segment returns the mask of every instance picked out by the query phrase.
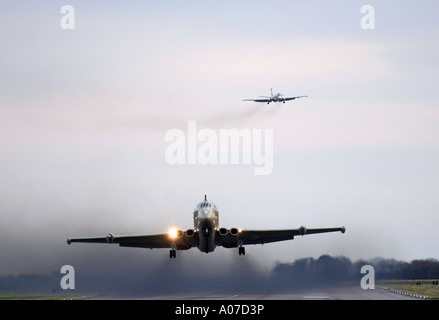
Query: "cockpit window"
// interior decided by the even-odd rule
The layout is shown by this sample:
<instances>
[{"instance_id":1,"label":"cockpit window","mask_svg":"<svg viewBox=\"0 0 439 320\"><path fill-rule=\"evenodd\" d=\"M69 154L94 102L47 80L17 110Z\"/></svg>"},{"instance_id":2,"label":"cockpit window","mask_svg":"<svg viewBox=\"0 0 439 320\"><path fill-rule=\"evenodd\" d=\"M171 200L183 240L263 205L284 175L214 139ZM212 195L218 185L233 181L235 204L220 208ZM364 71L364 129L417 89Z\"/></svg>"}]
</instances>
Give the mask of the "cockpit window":
<instances>
[{"instance_id":1,"label":"cockpit window","mask_svg":"<svg viewBox=\"0 0 439 320\"><path fill-rule=\"evenodd\" d=\"M201 203L200 206L201 208L208 207L212 207L212 204L210 203Z\"/></svg>"}]
</instances>

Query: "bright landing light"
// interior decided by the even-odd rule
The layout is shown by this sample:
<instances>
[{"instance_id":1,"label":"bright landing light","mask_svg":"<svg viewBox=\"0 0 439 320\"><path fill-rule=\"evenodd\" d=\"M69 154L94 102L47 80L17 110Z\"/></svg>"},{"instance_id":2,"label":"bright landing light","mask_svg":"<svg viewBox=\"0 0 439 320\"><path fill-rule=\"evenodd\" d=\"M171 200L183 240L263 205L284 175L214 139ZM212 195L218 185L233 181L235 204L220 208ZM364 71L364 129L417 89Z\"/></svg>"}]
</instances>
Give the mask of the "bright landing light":
<instances>
[{"instance_id":1,"label":"bright landing light","mask_svg":"<svg viewBox=\"0 0 439 320\"><path fill-rule=\"evenodd\" d=\"M177 236L177 229L171 229L168 231L168 236L169 234L170 238L175 239Z\"/></svg>"}]
</instances>

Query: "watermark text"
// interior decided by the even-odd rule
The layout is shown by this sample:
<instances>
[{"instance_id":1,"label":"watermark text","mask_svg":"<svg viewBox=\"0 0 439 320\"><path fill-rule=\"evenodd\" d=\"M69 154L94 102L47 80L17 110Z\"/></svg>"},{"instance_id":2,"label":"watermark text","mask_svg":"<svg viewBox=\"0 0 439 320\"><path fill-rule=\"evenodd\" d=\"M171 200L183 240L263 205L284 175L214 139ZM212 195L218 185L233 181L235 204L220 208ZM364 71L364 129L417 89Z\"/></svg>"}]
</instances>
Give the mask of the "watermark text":
<instances>
[{"instance_id":1,"label":"watermark text","mask_svg":"<svg viewBox=\"0 0 439 320\"><path fill-rule=\"evenodd\" d=\"M219 132L208 128L197 130L196 121L188 121L188 125L187 132L177 128L168 130L165 135L165 141L172 143L166 148L165 157L166 162L171 165L180 164L219 164L223 165L232 164L254 165L254 175L268 175L272 173L273 167L273 129L240 129L220 129Z\"/></svg>"}]
</instances>

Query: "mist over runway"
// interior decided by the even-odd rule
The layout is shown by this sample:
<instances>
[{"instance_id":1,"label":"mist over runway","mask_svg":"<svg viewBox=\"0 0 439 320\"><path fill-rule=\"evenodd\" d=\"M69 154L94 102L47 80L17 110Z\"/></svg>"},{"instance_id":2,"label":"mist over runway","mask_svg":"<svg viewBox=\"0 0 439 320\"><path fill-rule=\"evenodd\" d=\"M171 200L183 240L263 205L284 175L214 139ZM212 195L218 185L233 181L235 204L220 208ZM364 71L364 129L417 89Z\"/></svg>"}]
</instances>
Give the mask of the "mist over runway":
<instances>
[{"instance_id":1,"label":"mist over runway","mask_svg":"<svg viewBox=\"0 0 439 320\"><path fill-rule=\"evenodd\" d=\"M80 294L90 295L95 299L268 299L317 299L321 300L336 299L398 299L402 297L382 288L375 282L375 289L363 289L361 282L365 275L360 272L364 265L374 266L374 281L393 279L421 279L426 277L424 270L429 269L431 277L439 278L439 261L425 260L408 263L391 259L380 259L351 261L345 257L332 257L324 254L318 258L302 258L289 263L277 263L273 269L265 270L251 256L239 257L236 253L235 258L229 256L226 261L196 259L187 257L183 259L164 259L154 264L143 263L137 265L118 263L107 260L105 265L98 265L94 271L87 265L92 265L90 258L87 263L71 260L75 268L75 290L60 290L60 280L64 275L56 271L49 275L24 274L17 276L0 276L0 289L5 292L39 293Z\"/></svg>"}]
</instances>

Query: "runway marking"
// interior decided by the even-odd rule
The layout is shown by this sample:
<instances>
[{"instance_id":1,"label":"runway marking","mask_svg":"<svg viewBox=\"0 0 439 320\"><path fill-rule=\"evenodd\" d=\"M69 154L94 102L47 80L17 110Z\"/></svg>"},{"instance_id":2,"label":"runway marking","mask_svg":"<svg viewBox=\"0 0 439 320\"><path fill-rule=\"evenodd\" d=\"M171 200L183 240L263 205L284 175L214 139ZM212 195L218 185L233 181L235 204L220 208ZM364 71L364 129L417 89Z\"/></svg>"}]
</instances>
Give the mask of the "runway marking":
<instances>
[{"instance_id":1,"label":"runway marking","mask_svg":"<svg viewBox=\"0 0 439 320\"><path fill-rule=\"evenodd\" d=\"M304 296L304 299L322 299L327 300L331 298L327 296L326 296Z\"/></svg>"},{"instance_id":2,"label":"runway marking","mask_svg":"<svg viewBox=\"0 0 439 320\"><path fill-rule=\"evenodd\" d=\"M240 292L240 293L233 295L221 298L218 300L224 300L234 298L239 296L243 294L243 292Z\"/></svg>"}]
</instances>

